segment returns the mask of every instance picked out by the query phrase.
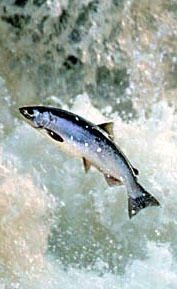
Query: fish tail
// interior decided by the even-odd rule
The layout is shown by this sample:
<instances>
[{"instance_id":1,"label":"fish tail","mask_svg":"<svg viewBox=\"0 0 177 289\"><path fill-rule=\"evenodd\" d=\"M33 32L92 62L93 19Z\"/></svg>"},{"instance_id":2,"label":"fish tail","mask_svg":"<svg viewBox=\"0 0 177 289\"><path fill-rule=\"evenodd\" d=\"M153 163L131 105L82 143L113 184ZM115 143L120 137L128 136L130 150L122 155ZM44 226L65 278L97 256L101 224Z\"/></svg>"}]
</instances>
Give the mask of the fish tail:
<instances>
[{"instance_id":1,"label":"fish tail","mask_svg":"<svg viewBox=\"0 0 177 289\"><path fill-rule=\"evenodd\" d=\"M136 191L133 195L133 197L129 195L128 202L129 219L130 218L131 218L137 214L140 210L149 206L160 206L160 204L158 200L145 190L142 186L137 183L137 193ZM138 195L137 196L137 197L134 196Z\"/></svg>"}]
</instances>

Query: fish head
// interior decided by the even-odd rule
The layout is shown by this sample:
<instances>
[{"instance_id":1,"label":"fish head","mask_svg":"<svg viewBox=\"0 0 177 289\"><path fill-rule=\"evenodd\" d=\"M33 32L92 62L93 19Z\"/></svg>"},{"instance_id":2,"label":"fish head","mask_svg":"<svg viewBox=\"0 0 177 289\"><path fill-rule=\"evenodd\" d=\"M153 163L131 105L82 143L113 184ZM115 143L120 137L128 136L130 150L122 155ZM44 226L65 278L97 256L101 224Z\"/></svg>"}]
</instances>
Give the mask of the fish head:
<instances>
[{"instance_id":1,"label":"fish head","mask_svg":"<svg viewBox=\"0 0 177 289\"><path fill-rule=\"evenodd\" d=\"M33 127L40 130L42 133L46 134L51 138L56 141L61 142L67 141L70 136L70 132L72 132L72 122L67 119L68 115L69 114L64 111L59 109L51 108L53 107L37 106L25 106L18 109L27 122Z\"/></svg>"},{"instance_id":2,"label":"fish head","mask_svg":"<svg viewBox=\"0 0 177 289\"><path fill-rule=\"evenodd\" d=\"M49 121L49 116L48 112L44 110L44 107L36 106L25 106L27 107L23 107L19 108L19 110L22 115L29 124L35 128L39 128L41 129L47 126L47 125Z\"/></svg>"}]
</instances>

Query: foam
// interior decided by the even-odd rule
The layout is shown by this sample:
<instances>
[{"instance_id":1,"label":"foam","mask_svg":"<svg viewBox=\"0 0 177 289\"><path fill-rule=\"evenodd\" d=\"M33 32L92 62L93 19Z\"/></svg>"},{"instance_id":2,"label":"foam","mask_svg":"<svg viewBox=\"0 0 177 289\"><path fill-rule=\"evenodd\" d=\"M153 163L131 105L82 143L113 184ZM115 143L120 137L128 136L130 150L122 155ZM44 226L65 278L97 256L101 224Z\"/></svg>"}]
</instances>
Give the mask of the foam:
<instances>
[{"instance_id":1,"label":"foam","mask_svg":"<svg viewBox=\"0 0 177 289\"><path fill-rule=\"evenodd\" d=\"M0 231L1 239L0 246L1 282L4 287L6 283L11 288L37 289L42 288L91 288L96 289L133 288L175 288L177 279L176 256L176 205L177 201L176 182L177 175L176 168L177 155L176 138L176 118L173 108L163 101L153 106L152 112L147 119L143 115L130 123L123 122L116 114L112 116L115 122L114 131L115 141L120 145L132 162L140 171L140 182L161 201L161 208L149 208L143 211L130 221L127 212L127 197L124 187L109 188L101 174L93 169L86 175L79 161L66 156L52 143L24 123L20 123L2 142L0 154L1 166L0 212L1 222ZM77 97L72 110L97 123L103 122L107 120L97 109L92 106L88 96L84 94Z\"/></svg>"}]
</instances>

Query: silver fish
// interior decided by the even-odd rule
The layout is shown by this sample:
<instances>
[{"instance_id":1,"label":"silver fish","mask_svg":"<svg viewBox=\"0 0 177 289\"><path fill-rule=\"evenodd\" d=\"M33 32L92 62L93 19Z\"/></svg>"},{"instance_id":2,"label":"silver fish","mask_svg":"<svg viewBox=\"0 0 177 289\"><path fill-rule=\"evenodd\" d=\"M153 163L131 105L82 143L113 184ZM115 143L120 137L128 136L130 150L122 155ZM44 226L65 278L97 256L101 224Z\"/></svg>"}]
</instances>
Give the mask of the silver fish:
<instances>
[{"instance_id":1,"label":"silver fish","mask_svg":"<svg viewBox=\"0 0 177 289\"><path fill-rule=\"evenodd\" d=\"M104 174L106 180L109 185L119 185L123 183L126 187L128 195L128 210L130 218L137 214L142 209L149 206L160 206L160 202L156 199L139 184L137 180L138 170L134 168L118 146L113 142L112 123L107 123L99 125L96 125L73 113L60 109L51 107L39 106L32 106L30 107L23 107L19 108L20 112L30 124L35 128L46 134L57 143L63 150L68 152L72 155L83 159L83 164L87 173L91 165L95 167Z\"/></svg>"}]
</instances>

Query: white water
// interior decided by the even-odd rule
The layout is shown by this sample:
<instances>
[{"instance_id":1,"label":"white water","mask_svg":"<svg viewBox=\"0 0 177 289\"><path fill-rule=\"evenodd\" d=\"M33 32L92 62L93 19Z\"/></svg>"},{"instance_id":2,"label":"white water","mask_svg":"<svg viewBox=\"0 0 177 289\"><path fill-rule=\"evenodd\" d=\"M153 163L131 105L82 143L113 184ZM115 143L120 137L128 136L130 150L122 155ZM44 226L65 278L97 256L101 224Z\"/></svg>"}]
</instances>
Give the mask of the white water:
<instances>
[{"instance_id":1,"label":"white water","mask_svg":"<svg viewBox=\"0 0 177 289\"><path fill-rule=\"evenodd\" d=\"M149 288L170 289L177 288L177 198L177 172L176 168L177 158L177 118L174 112L173 106L169 106L165 100L153 105L147 119L141 111L138 118L130 123L124 123L115 113L112 117L115 123L114 130L115 140L121 147L134 165L140 172L139 180L149 192L153 193L160 201L161 207L155 207L144 210L131 220L128 219L127 206L127 196L124 186L109 188L102 175L93 168L87 175L83 170L81 162L66 156L52 143L21 120L17 121L10 113L8 106L5 116L1 115L2 124L7 118L11 130L6 127L2 127L0 157L0 176L1 180L0 195L0 288L47 289L77 289L81 288L106 289L140 289ZM87 95L76 96L72 110L96 123L106 120L102 113L92 106ZM1 106L9 98L7 89L1 99Z\"/></svg>"}]
</instances>

